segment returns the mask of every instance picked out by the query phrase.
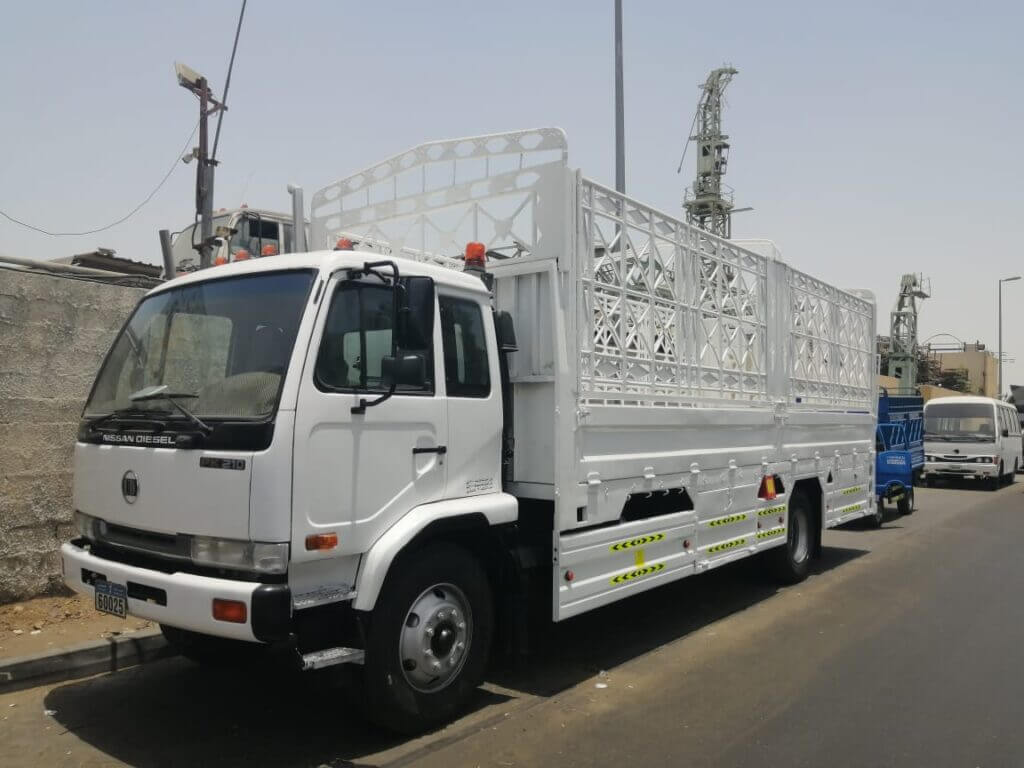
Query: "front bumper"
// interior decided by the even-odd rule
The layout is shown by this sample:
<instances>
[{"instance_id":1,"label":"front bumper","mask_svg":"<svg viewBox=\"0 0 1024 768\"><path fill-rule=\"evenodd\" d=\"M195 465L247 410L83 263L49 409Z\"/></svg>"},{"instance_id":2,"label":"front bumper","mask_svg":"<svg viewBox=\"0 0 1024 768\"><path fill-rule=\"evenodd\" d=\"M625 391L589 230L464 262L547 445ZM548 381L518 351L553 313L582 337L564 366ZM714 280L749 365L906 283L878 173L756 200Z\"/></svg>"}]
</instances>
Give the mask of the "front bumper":
<instances>
[{"instance_id":1,"label":"front bumper","mask_svg":"<svg viewBox=\"0 0 1024 768\"><path fill-rule=\"evenodd\" d=\"M926 462L922 473L922 477L932 477L980 479L995 477L998 475L998 465L989 463L969 462L958 464L954 462Z\"/></svg>"},{"instance_id":2,"label":"front bumper","mask_svg":"<svg viewBox=\"0 0 1024 768\"><path fill-rule=\"evenodd\" d=\"M65 582L70 587L80 593L92 596L96 593L91 581L97 576L128 587L128 614L164 624L209 635L252 642L273 642L287 638L290 631L292 603L290 590L286 584L262 584L224 579L181 572L169 573L128 565L95 556L86 547L73 542L63 544L60 551ZM215 598L238 601L246 605L246 622L241 624L213 619L212 605Z\"/></svg>"}]
</instances>

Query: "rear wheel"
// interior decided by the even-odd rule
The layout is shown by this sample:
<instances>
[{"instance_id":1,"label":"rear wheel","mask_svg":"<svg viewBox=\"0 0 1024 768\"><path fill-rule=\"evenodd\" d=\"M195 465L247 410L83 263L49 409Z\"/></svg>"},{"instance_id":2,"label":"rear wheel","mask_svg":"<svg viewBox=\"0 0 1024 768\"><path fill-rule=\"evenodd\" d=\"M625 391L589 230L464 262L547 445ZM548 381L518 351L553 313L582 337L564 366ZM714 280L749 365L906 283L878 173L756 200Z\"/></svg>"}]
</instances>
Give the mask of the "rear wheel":
<instances>
[{"instance_id":1,"label":"rear wheel","mask_svg":"<svg viewBox=\"0 0 1024 768\"><path fill-rule=\"evenodd\" d=\"M1001 461L998 468L998 474L991 476L987 479L987 489L990 491L995 491L999 488L1003 474L1003 464Z\"/></svg>"},{"instance_id":2,"label":"rear wheel","mask_svg":"<svg viewBox=\"0 0 1024 768\"><path fill-rule=\"evenodd\" d=\"M905 487L905 489L902 497L898 500L897 505L898 510L901 515L909 515L913 513L915 503L914 494L914 490L912 486Z\"/></svg>"},{"instance_id":3,"label":"rear wheel","mask_svg":"<svg viewBox=\"0 0 1024 768\"><path fill-rule=\"evenodd\" d=\"M464 707L482 680L489 652L493 623L493 601L488 578L478 561L462 548L449 544L438 544L410 555L388 580L369 619L364 676L371 717L384 726L404 734L416 734L449 721Z\"/></svg>"},{"instance_id":4,"label":"rear wheel","mask_svg":"<svg viewBox=\"0 0 1024 768\"><path fill-rule=\"evenodd\" d=\"M869 517L868 519L872 527L876 528L880 528L884 521L885 507L884 505L885 501L884 497L879 497L876 502L876 508L874 514Z\"/></svg>"},{"instance_id":5,"label":"rear wheel","mask_svg":"<svg viewBox=\"0 0 1024 768\"><path fill-rule=\"evenodd\" d=\"M792 494L789 502L787 540L785 545L776 548L769 553L771 566L776 578L784 584L795 584L806 578L813 548L814 534L812 523L813 517L811 502L804 493L798 490Z\"/></svg>"}]
</instances>

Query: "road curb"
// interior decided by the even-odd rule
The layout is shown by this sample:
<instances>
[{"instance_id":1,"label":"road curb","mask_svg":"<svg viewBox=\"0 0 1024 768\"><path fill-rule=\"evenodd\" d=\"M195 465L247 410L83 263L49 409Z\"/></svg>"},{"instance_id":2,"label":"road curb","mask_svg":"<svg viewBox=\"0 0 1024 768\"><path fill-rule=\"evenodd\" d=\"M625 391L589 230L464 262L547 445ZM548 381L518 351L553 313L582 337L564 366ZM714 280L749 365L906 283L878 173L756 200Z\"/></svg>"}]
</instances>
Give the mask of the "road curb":
<instances>
[{"instance_id":1,"label":"road curb","mask_svg":"<svg viewBox=\"0 0 1024 768\"><path fill-rule=\"evenodd\" d=\"M0 693L7 693L43 684L81 678L105 672L115 672L125 668L154 661L175 655L175 651L167 644L159 629L151 629L127 635L121 635L45 653L0 660Z\"/></svg>"}]
</instances>

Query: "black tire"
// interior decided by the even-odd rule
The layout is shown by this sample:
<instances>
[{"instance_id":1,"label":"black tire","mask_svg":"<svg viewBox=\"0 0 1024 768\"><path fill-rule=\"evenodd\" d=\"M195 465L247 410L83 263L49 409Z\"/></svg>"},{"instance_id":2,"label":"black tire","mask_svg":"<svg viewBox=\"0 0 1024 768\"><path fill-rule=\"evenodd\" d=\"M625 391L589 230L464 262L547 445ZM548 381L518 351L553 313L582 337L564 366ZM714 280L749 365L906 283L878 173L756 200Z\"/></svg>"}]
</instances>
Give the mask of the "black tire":
<instances>
[{"instance_id":1,"label":"black tire","mask_svg":"<svg viewBox=\"0 0 1024 768\"><path fill-rule=\"evenodd\" d=\"M1007 480L1007 484L1012 484L1016 483L1016 477L1020 470L1019 467L1019 460L1015 458L1014 463L1014 469L1012 473L1008 475Z\"/></svg>"},{"instance_id":2,"label":"black tire","mask_svg":"<svg viewBox=\"0 0 1024 768\"><path fill-rule=\"evenodd\" d=\"M874 528L879 528L883 525L885 514L884 497L876 499L876 510L874 514L868 518L869 524Z\"/></svg>"},{"instance_id":3,"label":"black tire","mask_svg":"<svg viewBox=\"0 0 1024 768\"><path fill-rule=\"evenodd\" d=\"M266 646L260 644L212 636L161 624L160 629L165 639L179 654L198 664L214 667L237 667L252 663L266 652Z\"/></svg>"},{"instance_id":4,"label":"black tire","mask_svg":"<svg viewBox=\"0 0 1024 768\"><path fill-rule=\"evenodd\" d=\"M987 479L987 490L992 491L997 491L1001 485L1003 465L1000 461L998 474Z\"/></svg>"},{"instance_id":5,"label":"black tire","mask_svg":"<svg viewBox=\"0 0 1024 768\"><path fill-rule=\"evenodd\" d=\"M788 512L786 544L769 551L769 560L772 571L776 579L784 584L795 584L804 580L808 574L809 566L816 540L812 522L814 518L811 502L803 492L797 490L791 495Z\"/></svg>"},{"instance_id":6,"label":"black tire","mask_svg":"<svg viewBox=\"0 0 1024 768\"><path fill-rule=\"evenodd\" d=\"M913 513L915 505L914 490L912 486L905 488L903 496L897 501L897 508L900 515L909 515Z\"/></svg>"},{"instance_id":7,"label":"black tire","mask_svg":"<svg viewBox=\"0 0 1024 768\"><path fill-rule=\"evenodd\" d=\"M489 654L494 622L493 598L487 575L477 560L462 548L442 542L413 553L399 562L386 582L368 623L364 677L370 717L387 728L408 735L417 734L450 721L463 709L483 679ZM438 662L458 667L449 673L446 667L434 681L417 681L417 677L429 674L426 664ZM448 606L463 605L460 617L466 626L460 628L452 622ZM418 643L419 634L423 634L423 653L417 644L410 653L408 642ZM415 610L419 606L426 606L421 618ZM458 658L458 646L463 640L462 658ZM432 648L430 658L424 655L428 646ZM440 606L435 613L428 601ZM425 634L429 628L431 633L429 641Z\"/></svg>"}]
</instances>

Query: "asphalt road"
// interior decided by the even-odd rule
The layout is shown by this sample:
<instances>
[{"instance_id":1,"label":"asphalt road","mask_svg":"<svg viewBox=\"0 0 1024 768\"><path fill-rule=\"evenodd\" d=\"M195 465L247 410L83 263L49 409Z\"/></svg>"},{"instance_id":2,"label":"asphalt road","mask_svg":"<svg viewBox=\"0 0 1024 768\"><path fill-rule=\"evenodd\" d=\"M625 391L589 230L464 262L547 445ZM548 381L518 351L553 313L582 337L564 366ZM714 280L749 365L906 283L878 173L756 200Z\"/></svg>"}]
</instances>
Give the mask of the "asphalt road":
<instances>
[{"instance_id":1,"label":"asphalt road","mask_svg":"<svg viewBox=\"0 0 1024 768\"><path fill-rule=\"evenodd\" d=\"M0 696L0 765L264 766L630 766L1024 766L1024 666L1024 602L1017 591L1024 583L1024 563L1017 546L1024 536L1024 481L995 493L967 489L918 489L918 512L904 519L892 515L880 531L859 523L826 533L823 557L806 583L779 590L766 581L757 561L735 564L551 627L525 662L509 670L494 669L470 714L443 730L415 740L399 740L364 721L356 693L330 669L314 676L286 675L265 669L212 674L177 658L111 675Z\"/></svg>"}]
</instances>

